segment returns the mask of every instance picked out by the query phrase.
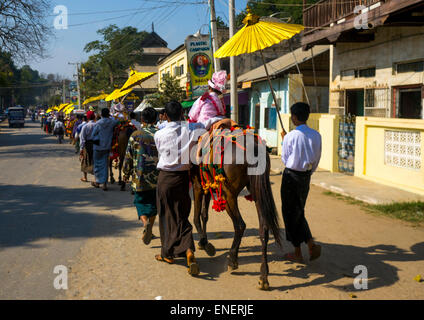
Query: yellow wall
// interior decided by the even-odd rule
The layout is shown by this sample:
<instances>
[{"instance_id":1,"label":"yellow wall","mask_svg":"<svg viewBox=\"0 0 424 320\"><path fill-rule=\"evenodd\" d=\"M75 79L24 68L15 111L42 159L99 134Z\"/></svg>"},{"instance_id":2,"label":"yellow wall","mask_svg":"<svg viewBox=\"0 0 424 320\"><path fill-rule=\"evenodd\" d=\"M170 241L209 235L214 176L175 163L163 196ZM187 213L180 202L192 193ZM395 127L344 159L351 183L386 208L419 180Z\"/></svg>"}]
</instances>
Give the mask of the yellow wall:
<instances>
[{"instance_id":1,"label":"yellow wall","mask_svg":"<svg viewBox=\"0 0 424 320\"><path fill-rule=\"evenodd\" d=\"M355 176L392 186L408 191L418 193L424 195L424 151L424 120L398 119L393 119L369 117L356 117ZM385 163L385 130L402 131L411 131L420 132L421 140L421 169L417 170L413 169L395 167Z\"/></svg>"},{"instance_id":2,"label":"yellow wall","mask_svg":"<svg viewBox=\"0 0 424 320\"><path fill-rule=\"evenodd\" d=\"M162 73L168 73L172 76L175 77L174 71L174 67L184 65L184 72L182 76L177 77L180 81L180 86L186 88L187 78L188 66L187 57L187 53L185 47L179 51L161 61L158 67L159 73L158 80L160 85L162 78Z\"/></svg>"}]
</instances>

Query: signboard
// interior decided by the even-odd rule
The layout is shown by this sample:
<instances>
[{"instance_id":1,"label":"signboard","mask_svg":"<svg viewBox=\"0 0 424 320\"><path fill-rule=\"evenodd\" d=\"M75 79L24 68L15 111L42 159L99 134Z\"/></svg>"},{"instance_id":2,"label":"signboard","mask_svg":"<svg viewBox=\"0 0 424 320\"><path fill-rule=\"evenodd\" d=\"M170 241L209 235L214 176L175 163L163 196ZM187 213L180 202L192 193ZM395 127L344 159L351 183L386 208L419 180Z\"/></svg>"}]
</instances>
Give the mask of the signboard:
<instances>
[{"instance_id":1,"label":"signboard","mask_svg":"<svg viewBox=\"0 0 424 320\"><path fill-rule=\"evenodd\" d=\"M213 62L212 49L209 35L200 35L198 36L188 36L185 43L186 45L188 64L188 68L190 76L192 95L192 99L201 96L208 88L208 80L212 79L213 69Z\"/></svg>"},{"instance_id":2,"label":"signboard","mask_svg":"<svg viewBox=\"0 0 424 320\"><path fill-rule=\"evenodd\" d=\"M71 103L76 104L78 104L78 92L76 91L71 91L70 96Z\"/></svg>"},{"instance_id":3,"label":"signboard","mask_svg":"<svg viewBox=\"0 0 424 320\"><path fill-rule=\"evenodd\" d=\"M134 102L126 102L125 105L126 103L126 107L129 113L133 111L134 111Z\"/></svg>"}]
</instances>

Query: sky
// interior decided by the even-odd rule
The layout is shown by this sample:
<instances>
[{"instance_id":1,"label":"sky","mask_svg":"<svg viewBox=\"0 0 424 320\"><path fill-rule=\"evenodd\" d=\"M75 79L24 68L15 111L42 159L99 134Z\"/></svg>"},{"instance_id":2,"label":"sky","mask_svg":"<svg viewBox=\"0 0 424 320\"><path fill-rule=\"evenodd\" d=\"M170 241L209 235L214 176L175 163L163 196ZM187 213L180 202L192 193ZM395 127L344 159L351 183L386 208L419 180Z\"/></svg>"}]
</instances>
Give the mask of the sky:
<instances>
[{"instance_id":1,"label":"sky","mask_svg":"<svg viewBox=\"0 0 424 320\"><path fill-rule=\"evenodd\" d=\"M68 29L54 29L54 22L58 14L52 10L48 20L54 31L54 36L47 46L48 58L41 60L33 60L26 63L41 73L48 73L59 74L71 80L76 71L74 66L67 63L85 62L89 55L82 50L88 42L101 39L96 31L113 23L121 27L130 26L135 27L140 31L144 30L151 32L153 21L155 32L167 42L170 49L174 49L183 43L187 36L195 33L202 27L202 33L208 33L209 14L207 0L121 0L117 1L107 0L52 0L53 8L57 6L65 6L68 14ZM228 25L228 15L229 11L228 0L215 0L216 12ZM236 15L246 7L247 0L236 0Z\"/></svg>"}]
</instances>

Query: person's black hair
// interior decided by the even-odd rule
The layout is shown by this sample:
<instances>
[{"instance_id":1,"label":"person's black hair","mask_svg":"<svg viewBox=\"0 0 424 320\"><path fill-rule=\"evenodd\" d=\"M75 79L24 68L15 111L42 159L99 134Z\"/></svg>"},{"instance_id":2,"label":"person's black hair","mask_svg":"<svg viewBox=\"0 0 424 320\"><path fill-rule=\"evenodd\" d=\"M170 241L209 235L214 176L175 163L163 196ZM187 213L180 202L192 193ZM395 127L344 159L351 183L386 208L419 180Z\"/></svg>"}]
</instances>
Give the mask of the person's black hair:
<instances>
[{"instance_id":1,"label":"person's black hair","mask_svg":"<svg viewBox=\"0 0 424 320\"><path fill-rule=\"evenodd\" d=\"M87 121L88 119L86 115L84 115L83 118L84 121Z\"/></svg>"},{"instance_id":2,"label":"person's black hair","mask_svg":"<svg viewBox=\"0 0 424 320\"><path fill-rule=\"evenodd\" d=\"M136 119L136 114L133 112L131 112L130 115L130 119Z\"/></svg>"},{"instance_id":3,"label":"person's black hair","mask_svg":"<svg viewBox=\"0 0 424 320\"><path fill-rule=\"evenodd\" d=\"M179 102L175 101L171 101L167 103L165 107L165 111L166 115L170 118L171 121L181 121L182 115L182 110L183 110L182 106Z\"/></svg>"},{"instance_id":4,"label":"person's black hair","mask_svg":"<svg viewBox=\"0 0 424 320\"><path fill-rule=\"evenodd\" d=\"M165 113L165 109L161 109L159 112L160 115L164 115Z\"/></svg>"},{"instance_id":5,"label":"person's black hair","mask_svg":"<svg viewBox=\"0 0 424 320\"><path fill-rule=\"evenodd\" d=\"M101 116L104 118L108 118L110 115L109 109L107 108L103 108L101 111Z\"/></svg>"},{"instance_id":6,"label":"person's black hair","mask_svg":"<svg viewBox=\"0 0 424 320\"><path fill-rule=\"evenodd\" d=\"M152 107L146 107L141 113L141 117L142 121L148 123L148 124L152 124L155 123L158 115L157 111Z\"/></svg>"},{"instance_id":7,"label":"person's black hair","mask_svg":"<svg viewBox=\"0 0 424 320\"><path fill-rule=\"evenodd\" d=\"M310 106L306 103L302 102L298 102L298 103L293 104L290 109L291 113L292 114L296 115L297 119L302 122L306 122L308 120L310 112Z\"/></svg>"}]
</instances>

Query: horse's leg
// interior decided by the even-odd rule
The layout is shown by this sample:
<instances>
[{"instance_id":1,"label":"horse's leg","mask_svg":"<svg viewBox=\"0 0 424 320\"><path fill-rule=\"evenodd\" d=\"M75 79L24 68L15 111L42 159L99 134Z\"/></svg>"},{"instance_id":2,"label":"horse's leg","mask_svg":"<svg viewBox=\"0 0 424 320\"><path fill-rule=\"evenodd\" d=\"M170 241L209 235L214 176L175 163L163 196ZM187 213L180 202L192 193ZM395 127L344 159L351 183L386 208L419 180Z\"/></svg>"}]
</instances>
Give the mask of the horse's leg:
<instances>
[{"instance_id":1,"label":"horse's leg","mask_svg":"<svg viewBox=\"0 0 424 320\"><path fill-rule=\"evenodd\" d=\"M119 181L120 181L119 183L121 186L120 190L123 191L125 191L126 185L124 181L122 179L122 170L124 159L123 157L120 157L119 162Z\"/></svg>"},{"instance_id":2,"label":"horse's leg","mask_svg":"<svg viewBox=\"0 0 424 320\"><path fill-rule=\"evenodd\" d=\"M267 254L267 249L269 238L269 229L264 220L262 216L260 207L256 204L259 220L259 233L262 246L262 255L260 273L261 273L259 282L258 287L261 290L269 290L269 286L268 277L269 272Z\"/></svg>"},{"instance_id":3,"label":"horse's leg","mask_svg":"<svg viewBox=\"0 0 424 320\"><path fill-rule=\"evenodd\" d=\"M109 165L110 179L110 183L113 184L115 183L115 180L113 174L113 161L110 157L109 159Z\"/></svg>"},{"instance_id":4,"label":"horse's leg","mask_svg":"<svg viewBox=\"0 0 424 320\"><path fill-rule=\"evenodd\" d=\"M199 242L199 247L200 249L204 249L209 256L213 256L216 254L216 250L214 246L208 241L207 236L207 231L208 213L211 196L210 194L206 194L204 197L204 201L203 201L201 214L202 224L202 231L201 238Z\"/></svg>"},{"instance_id":5,"label":"horse's leg","mask_svg":"<svg viewBox=\"0 0 424 320\"><path fill-rule=\"evenodd\" d=\"M233 241L231 248L229 252L228 263L228 270L230 271L238 269L238 255L239 249L244 232L246 228L246 225L242 218L238 208L237 198L238 197L228 193L226 209L233 223L235 235Z\"/></svg>"}]
</instances>

